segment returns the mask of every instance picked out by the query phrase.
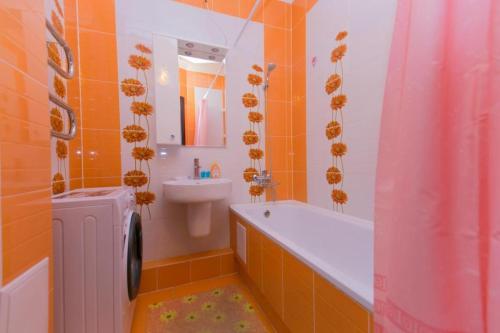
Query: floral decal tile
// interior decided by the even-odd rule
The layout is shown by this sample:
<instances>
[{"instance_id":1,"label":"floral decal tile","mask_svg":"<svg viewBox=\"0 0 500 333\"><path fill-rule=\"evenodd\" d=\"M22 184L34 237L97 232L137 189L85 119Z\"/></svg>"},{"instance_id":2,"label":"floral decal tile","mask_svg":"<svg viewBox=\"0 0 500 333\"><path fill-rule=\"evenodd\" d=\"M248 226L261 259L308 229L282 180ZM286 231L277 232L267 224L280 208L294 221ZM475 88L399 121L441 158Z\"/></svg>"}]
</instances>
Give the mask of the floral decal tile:
<instances>
[{"instance_id":1,"label":"floral decal tile","mask_svg":"<svg viewBox=\"0 0 500 333\"><path fill-rule=\"evenodd\" d=\"M263 69L257 65L253 65L252 68L255 73L248 74L247 79L252 88L251 92L245 93L242 97L243 106L248 109L249 129L243 133L243 137L242 137L244 144L250 147L249 152L250 166L243 171L243 177L246 182L250 184L249 188L249 192L252 202L256 202L264 193L264 187L254 183L253 177L261 173L262 169L261 161L264 155L264 152L261 146L261 142L260 138L261 134L261 126L265 116L260 111L260 87L263 83Z\"/></svg>"},{"instance_id":2,"label":"floral decal tile","mask_svg":"<svg viewBox=\"0 0 500 333\"><path fill-rule=\"evenodd\" d=\"M68 164L68 146L66 142L62 140L53 137L51 140L53 149L56 151L51 153L53 166L52 171L52 194L59 194L66 191L66 184ZM60 77L55 70L49 67L49 81L52 80L52 85L49 85L50 92L59 98L62 102L67 102L67 96L66 79ZM54 0L51 4L56 10L50 10L50 22L58 33L64 37L64 12L58 0ZM50 113L50 120L51 128L54 132L63 133L65 128L65 119L59 106L51 102ZM47 57L60 67L64 66L61 56L61 50L56 41L51 36L47 43Z\"/></svg>"},{"instance_id":3,"label":"floral decal tile","mask_svg":"<svg viewBox=\"0 0 500 333\"><path fill-rule=\"evenodd\" d=\"M133 123L123 128L122 135L126 142L133 145L131 154L134 159L134 169L126 172L123 178L125 185L130 186L134 188L137 204L140 208L141 216L145 206L148 210L150 219L149 205L155 201L155 194L150 190L151 180L151 168L150 163L155 155L155 151L150 145L150 117L154 114L153 105L148 102L149 84L147 78L147 73L151 68L152 64L148 56L152 53L151 49L143 44L136 44L134 49L141 54L131 54L128 59L128 63L131 68L135 70L135 76L126 78L121 81L120 88L122 93L127 97L131 98L130 106L130 110L133 114Z\"/></svg>"},{"instance_id":4,"label":"floral decal tile","mask_svg":"<svg viewBox=\"0 0 500 333\"><path fill-rule=\"evenodd\" d=\"M247 332L257 333L264 332L268 332L260 320L252 303L246 299L242 292L237 286L232 285L224 288L214 289L207 292L186 296L182 298L169 301L161 302L149 305L147 333L214 333Z\"/></svg>"},{"instance_id":5,"label":"floral decal tile","mask_svg":"<svg viewBox=\"0 0 500 333\"><path fill-rule=\"evenodd\" d=\"M343 59L347 51L347 44L343 41L348 35L348 31L340 31L336 37L337 47L332 50L331 55L331 59L334 69L334 73L330 75L325 85L325 93L332 96L330 105L331 111L331 121L327 124L325 133L328 140L332 142L330 151L332 158L332 165L326 172L326 180L333 188L331 194L334 210L343 212L343 205L347 204L348 200L348 195L344 190L344 170L343 157L347 154L348 148L347 144L343 141L344 127L344 120L343 113L348 101L347 95L343 92L344 80L344 72Z\"/></svg>"}]
</instances>

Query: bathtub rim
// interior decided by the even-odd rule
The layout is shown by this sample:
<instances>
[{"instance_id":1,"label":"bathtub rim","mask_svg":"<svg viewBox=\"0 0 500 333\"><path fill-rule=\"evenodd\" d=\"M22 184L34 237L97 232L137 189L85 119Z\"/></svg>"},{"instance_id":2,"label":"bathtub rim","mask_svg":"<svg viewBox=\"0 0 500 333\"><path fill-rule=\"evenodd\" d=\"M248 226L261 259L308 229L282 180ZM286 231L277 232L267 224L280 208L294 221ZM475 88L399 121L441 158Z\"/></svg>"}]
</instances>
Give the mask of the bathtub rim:
<instances>
[{"instance_id":1,"label":"bathtub rim","mask_svg":"<svg viewBox=\"0 0 500 333\"><path fill-rule=\"evenodd\" d=\"M333 267L310 253L293 242L266 228L252 221L253 217L247 214L242 210L250 207L261 206L265 207L280 204L290 204L307 208L315 211L323 215L336 217L341 219L348 223L353 223L365 228L371 229L373 234L373 222L356 217L336 212L309 204L294 200L281 200L274 202L270 202L235 204L230 204L230 211L251 225L270 239L278 244L323 278L357 302L367 310L373 313L374 294L374 290L373 286L366 286L355 281L350 281L349 277L337 270Z\"/></svg>"}]
</instances>

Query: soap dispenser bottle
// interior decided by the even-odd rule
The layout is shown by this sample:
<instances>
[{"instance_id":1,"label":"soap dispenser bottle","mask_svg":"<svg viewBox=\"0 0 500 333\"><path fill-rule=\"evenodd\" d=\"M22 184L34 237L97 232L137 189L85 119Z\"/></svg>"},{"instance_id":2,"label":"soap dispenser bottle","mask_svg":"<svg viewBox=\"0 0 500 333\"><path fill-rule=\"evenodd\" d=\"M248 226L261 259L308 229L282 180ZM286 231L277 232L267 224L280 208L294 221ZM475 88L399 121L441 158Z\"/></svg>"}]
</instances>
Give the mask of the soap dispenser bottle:
<instances>
[{"instance_id":1,"label":"soap dispenser bottle","mask_svg":"<svg viewBox=\"0 0 500 333\"><path fill-rule=\"evenodd\" d=\"M211 164L210 171L211 178L220 178L221 176L221 169L219 164L215 162Z\"/></svg>"}]
</instances>

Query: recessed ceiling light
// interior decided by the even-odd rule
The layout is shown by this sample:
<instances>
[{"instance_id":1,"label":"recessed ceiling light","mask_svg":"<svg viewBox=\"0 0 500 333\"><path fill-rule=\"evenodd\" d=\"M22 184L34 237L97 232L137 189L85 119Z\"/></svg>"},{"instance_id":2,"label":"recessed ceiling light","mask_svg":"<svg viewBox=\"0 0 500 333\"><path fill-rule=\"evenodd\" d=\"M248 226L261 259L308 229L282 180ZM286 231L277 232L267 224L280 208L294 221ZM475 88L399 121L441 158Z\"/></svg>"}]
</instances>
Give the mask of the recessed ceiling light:
<instances>
[{"instance_id":1,"label":"recessed ceiling light","mask_svg":"<svg viewBox=\"0 0 500 333\"><path fill-rule=\"evenodd\" d=\"M178 57L190 63L199 64L209 64L220 63L220 62L216 60L214 61L207 59L205 59L193 57L181 55Z\"/></svg>"}]
</instances>

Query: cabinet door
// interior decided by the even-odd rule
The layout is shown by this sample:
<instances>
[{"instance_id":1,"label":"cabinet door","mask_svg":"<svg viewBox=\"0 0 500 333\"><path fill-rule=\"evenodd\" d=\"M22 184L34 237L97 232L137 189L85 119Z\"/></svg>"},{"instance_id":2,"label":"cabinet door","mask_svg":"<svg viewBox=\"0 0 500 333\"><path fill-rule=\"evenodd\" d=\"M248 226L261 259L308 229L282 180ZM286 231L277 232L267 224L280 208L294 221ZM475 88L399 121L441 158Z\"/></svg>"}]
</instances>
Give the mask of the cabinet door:
<instances>
[{"instance_id":1,"label":"cabinet door","mask_svg":"<svg viewBox=\"0 0 500 333\"><path fill-rule=\"evenodd\" d=\"M156 118L156 129L157 143L161 145L181 145L181 120L179 86L178 42L176 39L160 35L154 34L153 39L154 55L153 53L155 80L155 96Z\"/></svg>"}]
</instances>

